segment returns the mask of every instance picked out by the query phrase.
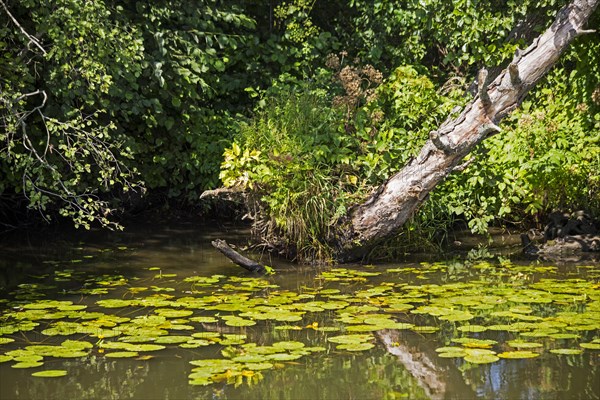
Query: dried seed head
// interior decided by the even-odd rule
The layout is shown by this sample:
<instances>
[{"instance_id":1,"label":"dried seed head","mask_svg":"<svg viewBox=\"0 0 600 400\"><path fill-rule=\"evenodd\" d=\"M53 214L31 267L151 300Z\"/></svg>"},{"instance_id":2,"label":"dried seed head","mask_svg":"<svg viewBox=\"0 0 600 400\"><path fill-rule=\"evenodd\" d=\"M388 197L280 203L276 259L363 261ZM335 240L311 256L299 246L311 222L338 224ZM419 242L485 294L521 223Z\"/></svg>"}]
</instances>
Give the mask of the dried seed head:
<instances>
[{"instance_id":1,"label":"dried seed head","mask_svg":"<svg viewBox=\"0 0 600 400\"><path fill-rule=\"evenodd\" d=\"M592 94L592 100L596 105L600 106L600 86L598 86L594 91Z\"/></svg>"},{"instance_id":2,"label":"dried seed head","mask_svg":"<svg viewBox=\"0 0 600 400\"><path fill-rule=\"evenodd\" d=\"M327 54L325 65L329 68L334 70L338 70L340 67L340 60L338 56L334 54L329 54L328 56Z\"/></svg>"}]
</instances>

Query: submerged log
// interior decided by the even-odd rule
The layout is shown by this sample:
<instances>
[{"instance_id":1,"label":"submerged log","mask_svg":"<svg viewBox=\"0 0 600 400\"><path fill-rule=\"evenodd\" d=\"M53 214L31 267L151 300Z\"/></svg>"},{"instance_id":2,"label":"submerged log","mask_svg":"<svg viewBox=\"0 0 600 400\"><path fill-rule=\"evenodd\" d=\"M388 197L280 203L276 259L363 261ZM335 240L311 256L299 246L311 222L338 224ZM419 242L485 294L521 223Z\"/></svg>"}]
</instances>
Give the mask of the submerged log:
<instances>
[{"instance_id":1,"label":"submerged log","mask_svg":"<svg viewBox=\"0 0 600 400\"><path fill-rule=\"evenodd\" d=\"M268 272L267 268L263 265L242 255L229 246L224 240L218 239L211 242L211 244L223 254L236 264L251 272L261 274L265 274Z\"/></svg>"}]
</instances>

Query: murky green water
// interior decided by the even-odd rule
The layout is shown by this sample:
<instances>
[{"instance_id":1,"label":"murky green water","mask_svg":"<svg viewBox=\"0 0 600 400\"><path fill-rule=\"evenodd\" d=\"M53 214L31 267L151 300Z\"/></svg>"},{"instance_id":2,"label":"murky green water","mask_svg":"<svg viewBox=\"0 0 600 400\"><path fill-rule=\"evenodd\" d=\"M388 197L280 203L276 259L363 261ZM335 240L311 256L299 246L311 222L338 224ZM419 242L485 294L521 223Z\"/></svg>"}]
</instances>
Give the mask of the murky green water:
<instances>
[{"instance_id":1,"label":"murky green water","mask_svg":"<svg viewBox=\"0 0 600 400\"><path fill-rule=\"evenodd\" d=\"M600 398L600 264L592 262L560 265L500 260L421 262L314 269L275 261L276 275L261 278L247 274L211 247L211 239L243 240L245 232L214 226L174 225L141 225L122 233L46 233L33 237L4 237L0 245L0 363L0 399L400 399L404 398L467 399L589 399ZM60 377L33 376L56 370Z\"/></svg>"}]
</instances>

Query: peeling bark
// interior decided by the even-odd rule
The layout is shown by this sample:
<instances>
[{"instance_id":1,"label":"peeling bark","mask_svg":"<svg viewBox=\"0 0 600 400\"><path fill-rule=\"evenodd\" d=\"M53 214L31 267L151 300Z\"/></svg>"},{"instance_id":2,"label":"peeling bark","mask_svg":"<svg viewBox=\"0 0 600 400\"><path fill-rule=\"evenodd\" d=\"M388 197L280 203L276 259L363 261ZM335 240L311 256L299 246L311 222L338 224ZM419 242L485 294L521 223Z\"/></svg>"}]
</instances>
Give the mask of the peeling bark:
<instances>
[{"instance_id":1,"label":"peeling bark","mask_svg":"<svg viewBox=\"0 0 600 400\"><path fill-rule=\"evenodd\" d=\"M582 29L600 0L574 0L571 4L559 11L553 24L525 50L517 52L509 65L488 85L486 69L481 70L478 77L478 93L456 118L448 118L437 130L430 133L430 137L417 157L381 186L378 191L363 203L352 208L344 220L340 221L335 242L338 261L349 261L363 258L373 246L394 234L415 212L435 187L452 172L463 169L462 160L475 146L488 137L500 132L499 121L519 106L530 89L548 72L571 42L580 35L591 31Z\"/></svg>"}]
</instances>

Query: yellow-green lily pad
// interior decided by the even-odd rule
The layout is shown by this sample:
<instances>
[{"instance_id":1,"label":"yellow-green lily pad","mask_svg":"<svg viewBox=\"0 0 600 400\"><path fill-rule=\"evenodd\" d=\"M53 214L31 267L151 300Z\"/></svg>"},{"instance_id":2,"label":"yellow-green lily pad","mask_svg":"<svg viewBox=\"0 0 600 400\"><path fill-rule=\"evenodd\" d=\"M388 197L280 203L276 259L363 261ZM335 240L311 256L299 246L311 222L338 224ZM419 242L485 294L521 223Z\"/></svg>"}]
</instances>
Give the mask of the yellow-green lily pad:
<instances>
[{"instance_id":1,"label":"yellow-green lily pad","mask_svg":"<svg viewBox=\"0 0 600 400\"><path fill-rule=\"evenodd\" d=\"M513 359L517 359L534 358L539 356L541 354L529 351L508 351L510 352L505 352L498 354L498 357L502 358Z\"/></svg>"},{"instance_id":2,"label":"yellow-green lily pad","mask_svg":"<svg viewBox=\"0 0 600 400\"><path fill-rule=\"evenodd\" d=\"M374 347L374 344L370 343L348 343L346 344L340 344L336 346L336 349L340 350L355 351L363 351L368 350Z\"/></svg>"},{"instance_id":3,"label":"yellow-green lily pad","mask_svg":"<svg viewBox=\"0 0 600 400\"><path fill-rule=\"evenodd\" d=\"M575 355L582 354L584 350L572 348L564 348L562 349L552 349L551 348L550 353L562 355Z\"/></svg>"},{"instance_id":4,"label":"yellow-green lily pad","mask_svg":"<svg viewBox=\"0 0 600 400\"><path fill-rule=\"evenodd\" d=\"M45 363L41 362L19 362L13 365L10 367L19 369L24 368L33 368L41 366Z\"/></svg>"},{"instance_id":5,"label":"yellow-green lily pad","mask_svg":"<svg viewBox=\"0 0 600 400\"><path fill-rule=\"evenodd\" d=\"M514 341L508 341L507 344L512 347L514 347L518 349L525 348L532 348L543 347L543 344L534 342L529 342L517 340L512 340Z\"/></svg>"},{"instance_id":6,"label":"yellow-green lily pad","mask_svg":"<svg viewBox=\"0 0 600 400\"><path fill-rule=\"evenodd\" d=\"M588 342L590 343L583 342L585 343L580 343L579 346L586 349L595 350L600 350L600 343L594 342Z\"/></svg>"},{"instance_id":7,"label":"yellow-green lily pad","mask_svg":"<svg viewBox=\"0 0 600 400\"><path fill-rule=\"evenodd\" d=\"M121 352L114 352L105 354L106 357L113 358L130 358L139 356L139 353L134 351L123 351Z\"/></svg>"},{"instance_id":8,"label":"yellow-green lily pad","mask_svg":"<svg viewBox=\"0 0 600 400\"><path fill-rule=\"evenodd\" d=\"M46 371L41 371L30 374L35 377L60 377L68 375L66 370L44 370Z\"/></svg>"}]
</instances>

